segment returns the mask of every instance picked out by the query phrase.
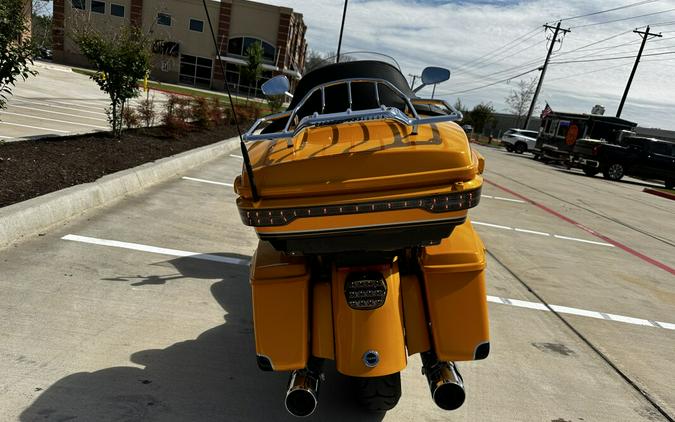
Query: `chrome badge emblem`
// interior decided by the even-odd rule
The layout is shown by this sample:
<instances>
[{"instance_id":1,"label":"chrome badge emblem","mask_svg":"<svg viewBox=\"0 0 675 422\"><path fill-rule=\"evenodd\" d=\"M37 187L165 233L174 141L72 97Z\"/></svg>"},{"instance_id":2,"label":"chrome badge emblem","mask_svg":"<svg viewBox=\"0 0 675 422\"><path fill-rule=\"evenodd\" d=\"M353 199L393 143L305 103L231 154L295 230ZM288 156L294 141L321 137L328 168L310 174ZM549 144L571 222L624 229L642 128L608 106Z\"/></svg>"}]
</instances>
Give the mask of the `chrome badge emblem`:
<instances>
[{"instance_id":1,"label":"chrome badge emblem","mask_svg":"<svg viewBox=\"0 0 675 422\"><path fill-rule=\"evenodd\" d=\"M380 360L380 357L378 352L374 350L370 350L366 352L365 352L363 356L363 361L366 367L372 368L378 365Z\"/></svg>"}]
</instances>

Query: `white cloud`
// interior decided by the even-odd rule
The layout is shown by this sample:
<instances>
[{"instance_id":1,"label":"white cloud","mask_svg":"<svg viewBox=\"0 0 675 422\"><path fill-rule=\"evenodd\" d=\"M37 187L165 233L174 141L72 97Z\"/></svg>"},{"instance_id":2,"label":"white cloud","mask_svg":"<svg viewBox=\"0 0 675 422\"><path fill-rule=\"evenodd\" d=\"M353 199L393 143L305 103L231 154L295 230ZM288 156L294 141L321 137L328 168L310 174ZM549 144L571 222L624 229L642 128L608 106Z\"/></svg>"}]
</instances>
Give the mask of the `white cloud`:
<instances>
[{"instance_id":1,"label":"white cloud","mask_svg":"<svg viewBox=\"0 0 675 422\"><path fill-rule=\"evenodd\" d=\"M588 1L576 0L565 2L565 8L556 0L458 2L385 0L352 0L349 4L342 50L371 50L393 55L399 62L404 74L420 72L426 65L439 65L454 69L452 79L439 87L437 92L449 93L488 84L540 66L546 54L546 36L541 24L562 18L617 7L617 2L609 0ZM614 114L620 100L633 63L632 59L618 61L606 61L550 65L540 99L548 102L555 110L589 112L594 103L606 106L608 114ZM612 55L635 55L639 47L639 36L630 31L636 27L657 22L675 22L675 10L651 16L607 24L580 28L574 26L641 15L675 8L675 0L661 0L627 9L564 22L563 27L572 27L572 32L566 35L558 56L551 61L573 60L590 53L587 59L608 57ZM641 126L648 126L675 129L675 54L643 58L635 78L622 117L639 122ZM343 3L337 0L263 0L269 3L288 6L303 14L308 28L307 38L310 48L325 52L336 51ZM515 84L500 83L491 87L459 95L463 102L473 105L483 101L491 101L498 111L505 111L504 98ZM675 24L652 28L664 32L662 40L648 41L645 54L675 51L675 31ZM511 40L538 28L532 38L507 51L497 50L493 60L463 69L460 65L501 47ZM591 47L598 48L627 43L613 50L582 50L570 53L565 52L622 32L626 33ZM528 62L533 62L530 66L503 72L493 77L482 77ZM453 102L456 95L444 95ZM539 74L534 72L522 78Z\"/></svg>"}]
</instances>

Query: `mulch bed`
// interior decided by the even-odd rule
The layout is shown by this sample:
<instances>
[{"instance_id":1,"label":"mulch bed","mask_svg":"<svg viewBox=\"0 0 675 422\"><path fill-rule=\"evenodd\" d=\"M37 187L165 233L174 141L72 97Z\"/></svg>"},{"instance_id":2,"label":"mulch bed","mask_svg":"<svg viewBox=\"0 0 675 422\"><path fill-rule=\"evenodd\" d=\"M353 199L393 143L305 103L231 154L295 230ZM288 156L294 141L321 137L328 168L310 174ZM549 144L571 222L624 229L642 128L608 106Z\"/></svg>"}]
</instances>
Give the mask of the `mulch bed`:
<instances>
[{"instance_id":1,"label":"mulch bed","mask_svg":"<svg viewBox=\"0 0 675 422\"><path fill-rule=\"evenodd\" d=\"M126 169L192 149L217 142L237 135L236 127L226 126L202 131L188 131L174 137L163 128L139 129L127 131L121 139L112 139L108 133L98 133L67 137L0 143L0 207L2 207L75 185L94 181L105 175Z\"/></svg>"}]
</instances>

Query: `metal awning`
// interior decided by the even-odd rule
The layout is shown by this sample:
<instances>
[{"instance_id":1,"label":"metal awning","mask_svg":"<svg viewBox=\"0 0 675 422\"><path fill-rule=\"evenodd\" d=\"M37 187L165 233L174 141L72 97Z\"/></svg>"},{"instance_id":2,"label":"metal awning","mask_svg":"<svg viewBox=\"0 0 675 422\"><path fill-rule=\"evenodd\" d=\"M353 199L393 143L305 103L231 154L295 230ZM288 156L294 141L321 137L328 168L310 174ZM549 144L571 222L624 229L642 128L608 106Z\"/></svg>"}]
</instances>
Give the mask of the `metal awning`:
<instances>
[{"instance_id":1,"label":"metal awning","mask_svg":"<svg viewBox=\"0 0 675 422\"><path fill-rule=\"evenodd\" d=\"M283 69L283 70L276 66L264 63L261 64L262 69L270 71L281 72L294 78L295 79L300 79L302 76L300 72L294 70L288 69ZM227 63L246 66L249 63L245 60L240 58L225 56L217 56L217 59Z\"/></svg>"}]
</instances>

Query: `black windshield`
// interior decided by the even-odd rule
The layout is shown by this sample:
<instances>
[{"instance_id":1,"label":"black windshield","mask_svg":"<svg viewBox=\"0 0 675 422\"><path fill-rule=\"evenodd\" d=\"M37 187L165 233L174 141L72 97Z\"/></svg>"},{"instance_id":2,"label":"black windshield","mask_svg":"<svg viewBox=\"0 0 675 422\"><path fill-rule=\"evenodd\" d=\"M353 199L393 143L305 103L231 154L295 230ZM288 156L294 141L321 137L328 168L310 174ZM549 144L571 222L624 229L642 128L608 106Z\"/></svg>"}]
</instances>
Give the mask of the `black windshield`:
<instances>
[{"instance_id":1,"label":"black windshield","mask_svg":"<svg viewBox=\"0 0 675 422\"><path fill-rule=\"evenodd\" d=\"M301 79L295 91L293 100L290 104L290 109L294 108L297 104L310 90L318 85L328 82L342 79L355 78L378 78L386 80L391 83L405 94L410 97L414 96L405 78L398 69L391 65L380 61L354 61L334 64L322 67L311 72Z\"/></svg>"},{"instance_id":2,"label":"black windshield","mask_svg":"<svg viewBox=\"0 0 675 422\"><path fill-rule=\"evenodd\" d=\"M408 97L415 97L405 78L397 68L385 62L370 60L361 60L334 64L315 69L303 77L298 84L288 110L294 109L303 98L314 88L319 85L338 80L354 78L374 78L386 80ZM380 103L378 104L374 83L354 83L352 87L352 103L350 107L348 95L348 89L346 83L326 88L325 93L326 104L323 111L320 90L314 93L297 113L299 119L311 115L316 112L321 114L343 112L350 108L355 111L369 109L378 108L380 104L406 111L406 105L404 100L385 85L379 84L379 95ZM285 122L274 122L264 129L263 134L280 130Z\"/></svg>"}]
</instances>

